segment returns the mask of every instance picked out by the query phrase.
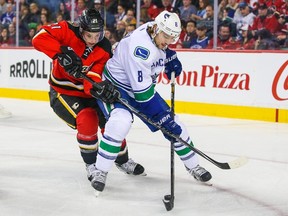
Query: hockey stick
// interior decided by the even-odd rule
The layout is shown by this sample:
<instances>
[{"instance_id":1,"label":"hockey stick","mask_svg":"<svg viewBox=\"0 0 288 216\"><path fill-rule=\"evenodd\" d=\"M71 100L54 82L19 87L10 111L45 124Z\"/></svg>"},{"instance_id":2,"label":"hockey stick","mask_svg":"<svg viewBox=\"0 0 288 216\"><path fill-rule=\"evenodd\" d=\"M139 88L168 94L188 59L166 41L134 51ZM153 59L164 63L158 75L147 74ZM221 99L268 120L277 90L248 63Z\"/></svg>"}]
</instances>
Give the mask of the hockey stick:
<instances>
[{"instance_id":1,"label":"hockey stick","mask_svg":"<svg viewBox=\"0 0 288 216\"><path fill-rule=\"evenodd\" d=\"M140 112L128 103L128 102L121 98L120 97L117 101L129 109L131 112L140 117L158 129L162 131L162 132L170 137L175 139L176 141L181 143L193 151L213 164L218 167L222 169L232 169L240 167L247 163L248 159L245 157L240 157L230 162L219 162L213 159L195 147L190 145L190 144L181 138L174 134L168 131L164 128L162 127L158 124L153 121L144 114ZM93 81L90 77L83 73L81 73L81 77L86 80L90 82L96 89L102 89L102 88L98 83Z\"/></svg>"},{"instance_id":2,"label":"hockey stick","mask_svg":"<svg viewBox=\"0 0 288 216\"><path fill-rule=\"evenodd\" d=\"M174 200L175 198L174 193L175 179L175 175L174 156L174 140L172 139L170 143L170 170L170 190L171 194L169 195L165 195L163 200L162 200L164 204L167 211L169 211L173 209L174 205ZM174 121L175 111L174 99L175 97L175 72L172 72L171 75L171 110L172 118Z\"/></svg>"}]
</instances>

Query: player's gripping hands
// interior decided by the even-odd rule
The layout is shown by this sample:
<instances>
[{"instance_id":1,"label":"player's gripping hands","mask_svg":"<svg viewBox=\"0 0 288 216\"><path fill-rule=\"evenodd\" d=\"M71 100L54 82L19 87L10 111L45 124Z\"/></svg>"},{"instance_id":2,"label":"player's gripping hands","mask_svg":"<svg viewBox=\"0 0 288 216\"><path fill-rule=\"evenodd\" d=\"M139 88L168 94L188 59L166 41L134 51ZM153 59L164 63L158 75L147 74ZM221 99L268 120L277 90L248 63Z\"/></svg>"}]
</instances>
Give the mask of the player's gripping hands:
<instances>
[{"instance_id":1,"label":"player's gripping hands","mask_svg":"<svg viewBox=\"0 0 288 216\"><path fill-rule=\"evenodd\" d=\"M153 117L153 121L154 121L164 128L165 129L175 135L180 136L180 135L182 132L182 130L180 126L174 121L172 117L172 112L171 114L170 110L167 110L162 112L156 116ZM170 136L166 136L164 133L165 138L166 138L171 141L172 138Z\"/></svg>"},{"instance_id":2,"label":"player's gripping hands","mask_svg":"<svg viewBox=\"0 0 288 216\"><path fill-rule=\"evenodd\" d=\"M181 74L182 70L182 65L178 58L177 59L177 55L175 51L168 48L166 50L165 68L165 72L169 80L171 79L171 73L174 72L175 72L175 77L179 76Z\"/></svg>"},{"instance_id":3,"label":"player's gripping hands","mask_svg":"<svg viewBox=\"0 0 288 216\"><path fill-rule=\"evenodd\" d=\"M97 86L93 85L92 89L90 91L91 95L96 98L101 100L106 103L112 103L116 101L120 98L120 94L119 92L111 82L107 80L97 83Z\"/></svg>"},{"instance_id":4,"label":"player's gripping hands","mask_svg":"<svg viewBox=\"0 0 288 216\"><path fill-rule=\"evenodd\" d=\"M83 65L82 62L81 58L77 55L71 47L67 46L61 46L60 49L61 51L62 52L57 55L59 63L65 70L68 73L72 76L76 78L81 78L82 68Z\"/></svg>"}]
</instances>

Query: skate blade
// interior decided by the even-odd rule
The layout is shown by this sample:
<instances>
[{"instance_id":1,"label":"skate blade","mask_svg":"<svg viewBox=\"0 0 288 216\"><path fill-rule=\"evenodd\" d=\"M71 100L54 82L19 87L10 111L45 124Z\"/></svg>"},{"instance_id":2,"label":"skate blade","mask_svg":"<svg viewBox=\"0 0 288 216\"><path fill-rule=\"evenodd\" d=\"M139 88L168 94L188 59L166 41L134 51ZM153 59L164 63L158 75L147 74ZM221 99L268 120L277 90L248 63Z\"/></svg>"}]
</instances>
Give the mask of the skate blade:
<instances>
[{"instance_id":1,"label":"skate blade","mask_svg":"<svg viewBox=\"0 0 288 216\"><path fill-rule=\"evenodd\" d=\"M194 178L194 180L195 180L197 184L208 186L213 186L213 182L212 184L211 180L204 182L198 180Z\"/></svg>"},{"instance_id":2,"label":"skate blade","mask_svg":"<svg viewBox=\"0 0 288 216\"><path fill-rule=\"evenodd\" d=\"M143 172L143 173L138 176L147 176L147 173ZM137 176L137 175L136 174L136 176Z\"/></svg>"},{"instance_id":3,"label":"skate blade","mask_svg":"<svg viewBox=\"0 0 288 216\"><path fill-rule=\"evenodd\" d=\"M143 172L143 173L137 175L130 173L128 173L124 171L121 171L128 175L133 176L147 176L147 173Z\"/></svg>"},{"instance_id":4,"label":"skate blade","mask_svg":"<svg viewBox=\"0 0 288 216\"><path fill-rule=\"evenodd\" d=\"M213 183L210 181L206 181L208 182L198 182L200 183L207 186L213 186Z\"/></svg>"},{"instance_id":5,"label":"skate blade","mask_svg":"<svg viewBox=\"0 0 288 216\"><path fill-rule=\"evenodd\" d=\"M136 175L132 173L127 172L124 170L123 170L117 166L116 166L119 171L131 176L147 176L147 173L144 171L143 173Z\"/></svg>"}]
</instances>

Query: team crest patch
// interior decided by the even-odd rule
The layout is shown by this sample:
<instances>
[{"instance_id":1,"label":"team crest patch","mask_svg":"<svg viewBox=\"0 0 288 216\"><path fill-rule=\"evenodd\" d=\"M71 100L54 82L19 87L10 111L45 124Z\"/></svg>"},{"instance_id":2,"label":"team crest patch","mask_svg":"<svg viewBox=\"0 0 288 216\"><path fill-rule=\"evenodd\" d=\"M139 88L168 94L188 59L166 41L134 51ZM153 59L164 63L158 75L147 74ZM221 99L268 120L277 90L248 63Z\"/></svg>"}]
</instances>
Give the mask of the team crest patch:
<instances>
[{"instance_id":1,"label":"team crest patch","mask_svg":"<svg viewBox=\"0 0 288 216\"><path fill-rule=\"evenodd\" d=\"M139 46L135 48L134 53L135 56L145 60L147 60L150 54L150 51L147 49L143 47L139 47Z\"/></svg>"}]
</instances>

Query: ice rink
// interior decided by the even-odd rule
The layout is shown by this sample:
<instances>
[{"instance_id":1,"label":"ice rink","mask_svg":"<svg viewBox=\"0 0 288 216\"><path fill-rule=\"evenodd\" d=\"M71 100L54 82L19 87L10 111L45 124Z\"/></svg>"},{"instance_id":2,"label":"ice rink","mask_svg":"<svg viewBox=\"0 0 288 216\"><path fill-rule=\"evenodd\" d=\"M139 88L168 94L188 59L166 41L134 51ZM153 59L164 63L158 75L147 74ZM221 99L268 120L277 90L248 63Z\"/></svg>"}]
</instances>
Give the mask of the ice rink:
<instances>
[{"instance_id":1,"label":"ice rink","mask_svg":"<svg viewBox=\"0 0 288 216\"><path fill-rule=\"evenodd\" d=\"M173 211L167 212L162 202L163 195L170 193L170 143L164 139L161 133L152 133L137 118L127 138L130 156L145 167L148 176L129 176L121 172L114 166L107 179L105 191L96 198L93 189L87 179L85 167L80 155L75 136L76 132L71 129L55 115L47 102L38 102L32 101L0 98L0 104L13 113L12 118L0 119L0 216L7 216L123 216L156 216L161 215L194 216L288 216L288 124L283 124L188 115L179 115L186 125L197 148L216 160L222 162L231 161L240 156L245 156L249 158L248 164L240 168L231 170L222 170L199 156L200 163L211 172L213 186L209 186L198 183L188 174L179 158L175 156L175 205Z\"/></svg>"}]
</instances>

